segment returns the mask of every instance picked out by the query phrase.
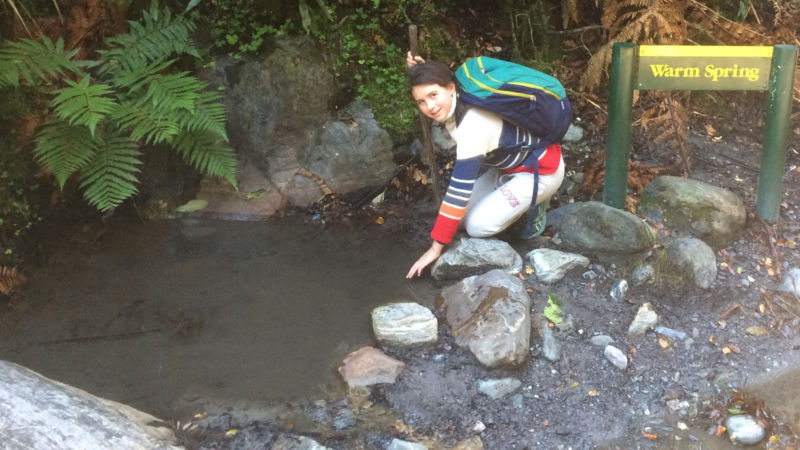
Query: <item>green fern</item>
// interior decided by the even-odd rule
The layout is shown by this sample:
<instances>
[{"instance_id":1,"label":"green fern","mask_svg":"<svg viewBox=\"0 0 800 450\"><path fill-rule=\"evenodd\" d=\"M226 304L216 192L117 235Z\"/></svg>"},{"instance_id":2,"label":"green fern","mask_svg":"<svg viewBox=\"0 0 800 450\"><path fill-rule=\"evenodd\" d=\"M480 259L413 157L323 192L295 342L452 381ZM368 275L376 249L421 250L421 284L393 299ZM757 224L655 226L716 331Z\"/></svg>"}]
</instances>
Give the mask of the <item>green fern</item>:
<instances>
[{"instance_id":1,"label":"green fern","mask_svg":"<svg viewBox=\"0 0 800 450\"><path fill-rule=\"evenodd\" d=\"M90 84L90 78L87 74L80 82L65 80L70 87L59 89L57 94L51 103L55 112L60 119L75 125L84 125L88 127L93 137L97 124L107 116L117 103L107 95L114 93L109 86L104 84Z\"/></svg>"},{"instance_id":2,"label":"green fern","mask_svg":"<svg viewBox=\"0 0 800 450\"><path fill-rule=\"evenodd\" d=\"M55 43L43 35L42 42L26 39L9 43L0 48L0 87L11 86L18 87L21 79L30 84L46 83L51 79L63 74L65 69L77 74L82 73L77 64L71 59L77 54L78 48L65 53L63 40L59 38Z\"/></svg>"},{"instance_id":3,"label":"green fern","mask_svg":"<svg viewBox=\"0 0 800 450\"><path fill-rule=\"evenodd\" d=\"M231 149L215 144L220 140L216 134L206 131L184 132L173 141L173 145L181 156L194 167L203 172L213 176L221 177L236 186L236 160Z\"/></svg>"},{"instance_id":4,"label":"green fern","mask_svg":"<svg viewBox=\"0 0 800 450\"><path fill-rule=\"evenodd\" d=\"M168 9L160 10L153 5L150 11L145 11L143 19L144 23L129 21L130 33L110 38L106 41L112 46L109 50L101 52L101 59L103 63L99 70L99 75L108 75L117 70L129 70L166 59L175 54L187 54L200 57L190 39L190 34L195 28L194 23L184 16L172 17Z\"/></svg>"},{"instance_id":5,"label":"green fern","mask_svg":"<svg viewBox=\"0 0 800 450\"><path fill-rule=\"evenodd\" d=\"M226 146L225 111L218 93L206 91L206 84L185 72L171 71L176 55L197 53L189 38L195 26L185 15L172 16L167 9L160 9L154 4L145 14L142 22L130 22L131 33L109 39L110 48L95 61L71 61L77 51L64 52L62 40L53 43L46 38L40 43L28 40L8 44L0 48L0 86L18 86L21 81L34 85L48 83L62 87L48 92L53 96L49 106L57 119L42 126L36 137L35 159L55 177L62 189L71 175L77 174L87 202L103 211L113 208L137 192L136 185L141 164L139 145L168 143L191 165L207 175L224 178L236 187L236 159L234 151ZM65 77L65 70L78 76Z\"/></svg>"},{"instance_id":6,"label":"green fern","mask_svg":"<svg viewBox=\"0 0 800 450\"><path fill-rule=\"evenodd\" d=\"M81 171L81 184L87 202L102 211L115 207L127 198L137 192L136 183L141 162L139 158L140 153L137 149L137 144L128 136L113 136L106 140L91 162Z\"/></svg>"},{"instance_id":7,"label":"green fern","mask_svg":"<svg viewBox=\"0 0 800 450\"><path fill-rule=\"evenodd\" d=\"M60 188L63 188L69 176L84 167L99 152L100 142L90 132L86 126L72 125L63 121L51 121L42 126L37 133L36 139L37 144L34 150L34 155L37 161L53 174Z\"/></svg>"}]
</instances>

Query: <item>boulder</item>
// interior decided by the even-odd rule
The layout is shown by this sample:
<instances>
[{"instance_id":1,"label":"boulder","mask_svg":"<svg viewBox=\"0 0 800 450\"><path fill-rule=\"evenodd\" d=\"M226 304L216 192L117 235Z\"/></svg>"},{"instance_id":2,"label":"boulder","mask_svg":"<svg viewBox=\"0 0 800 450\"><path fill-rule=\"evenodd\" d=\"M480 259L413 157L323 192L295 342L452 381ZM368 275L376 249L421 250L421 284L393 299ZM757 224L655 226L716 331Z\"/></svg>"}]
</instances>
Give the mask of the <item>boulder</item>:
<instances>
[{"instance_id":1,"label":"boulder","mask_svg":"<svg viewBox=\"0 0 800 450\"><path fill-rule=\"evenodd\" d=\"M436 280L455 279L481 274L493 269L501 269L508 273L519 273L522 269L523 264L522 257L506 242L496 239L472 238L462 238L457 244L450 247L437 259L431 270L432 275Z\"/></svg>"},{"instance_id":2,"label":"boulder","mask_svg":"<svg viewBox=\"0 0 800 450\"><path fill-rule=\"evenodd\" d=\"M666 250L669 260L678 270L685 280L692 282L697 286L704 289L710 288L717 276L716 260L713 250L709 246L699 239L693 238L678 238L667 246Z\"/></svg>"},{"instance_id":3,"label":"boulder","mask_svg":"<svg viewBox=\"0 0 800 450\"><path fill-rule=\"evenodd\" d=\"M717 247L726 247L743 230L746 220L746 208L744 202L731 191L696 180L672 176L663 176L654 180L645 187L640 200L638 211L652 222L661 222L670 229L685 233L703 240Z\"/></svg>"},{"instance_id":4,"label":"boulder","mask_svg":"<svg viewBox=\"0 0 800 450\"><path fill-rule=\"evenodd\" d=\"M564 246L583 254L627 254L639 252L649 249L655 244L655 236L651 228L640 218L626 211L612 207L596 201L572 204L565 215L558 221L557 228Z\"/></svg>"},{"instance_id":5,"label":"boulder","mask_svg":"<svg viewBox=\"0 0 800 450\"><path fill-rule=\"evenodd\" d=\"M441 294L446 319L451 327L457 344L468 348L484 366L491 367L507 364L517 364L525 361L529 353L531 324L530 310L531 302L524 285L519 279L499 269L495 269L482 275L470 277L444 290Z\"/></svg>"},{"instance_id":6,"label":"boulder","mask_svg":"<svg viewBox=\"0 0 800 450\"><path fill-rule=\"evenodd\" d=\"M11 362L0 361L0 444L1 448L11 450L47 449L83 450L88 449L180 449L170 427L154 425L163 422L150 415L116 402L94 396L83 390L48 379L37 373Z\"/></svg>"}]
</instances>

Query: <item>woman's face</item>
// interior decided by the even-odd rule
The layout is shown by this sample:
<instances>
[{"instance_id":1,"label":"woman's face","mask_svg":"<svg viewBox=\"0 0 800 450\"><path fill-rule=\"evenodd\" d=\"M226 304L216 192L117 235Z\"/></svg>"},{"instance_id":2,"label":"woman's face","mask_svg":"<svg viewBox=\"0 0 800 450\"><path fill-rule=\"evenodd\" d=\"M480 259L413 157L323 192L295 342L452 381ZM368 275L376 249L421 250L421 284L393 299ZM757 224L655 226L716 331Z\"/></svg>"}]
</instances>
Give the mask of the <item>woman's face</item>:
<instances>
[{"instance_id":1,"label":"woman's face","mask_svg":"<svg viewBox=\"0 0 800 450\"><path fill-rule=\"evenodd\" d=\"M452 106L455 85L451 82L446 86L442 86L438 84L429 84L417 85L413 87L411 93L419 108L424 115L438 122L444 122L447 118Z\"/></svg>"}]
</instances>

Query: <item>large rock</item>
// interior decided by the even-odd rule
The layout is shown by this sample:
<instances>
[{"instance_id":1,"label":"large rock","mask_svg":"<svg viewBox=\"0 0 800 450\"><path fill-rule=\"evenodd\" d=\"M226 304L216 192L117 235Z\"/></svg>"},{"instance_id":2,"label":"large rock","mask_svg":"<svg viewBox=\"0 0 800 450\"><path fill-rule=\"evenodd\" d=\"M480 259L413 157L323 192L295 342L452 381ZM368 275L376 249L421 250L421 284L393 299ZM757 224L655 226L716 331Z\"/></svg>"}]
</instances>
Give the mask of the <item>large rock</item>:
<instances>
[{"instance_id":1,"label":"large rock","mask_svg":"<svg viewBox=\"0 0 800 450\"><path fill-rule=\"evenodd\" d=\"M437 259L431 270L432 275L436 280L455 279L480 274L493 269L501 269L509 273L519 273L522 269L523 264L522 257L506 242L496 239L472 238L462 238L457 244L450 247Z\"/></svg>"},{"instance_id":2,"label":"large rock","mask_svg":"<svg viewBox=\"0 0 800 450\"><path fill-rule=\"evenodd\" d=\"M607 253L626 254L639 252L651 248L655 242L655 236L651 228L642 220L629 212L606 205L600 202L590 201L590 202L572 204L563 218L559 217L557 228L564 245L583 254L602 254Z\"/></svg>"},{"instance_id":3,"label":"large rock","mask_svg":"<svg viewBox=\"0 0 800 450\"><path fill-rule=\"evenodd\" d=\"M662 222L670 229L687 233L718 247L725 247L742 231L746 221L746 209L743 201L731 191L696 180L671 176L663 176L650 182L642 193L638 211L653 222Z\"/></svg>"},{"instance_id":4,"label":"large rock","mask_svg":"<svg viewBox=\"0 0 800 450\"><path fill-rule=\"evenodd\" d=\"M693 238L678 238L667 246L666 251L670 262L674 265L685 280L692 282L697 286L704 289L710 288L716 278L717 272L716 260L713 250L705 243L699 239Z\"/></svg>"},{"instance_id":5,"label":"large rock","mask_svg":"<svg viewBox=\"0 0 800 450\"><path fill-rule=\"evenodd\" d=\"M0 361L0 448L11 450L50 449L180 449L170 428L151 425L159 419L122 404L94 396L82 390L49 379L11 362Z\"/></svg>"},{"instance_id":6,"label":"large rock","mask_svg":"<svg viewBox=\"0 0 800 450\"><path fill-rule=\"evenodd\" d=\"M345 109L335 121L332 116L332 103L337 88L332 71L319 45L307 37L282 37L274 39L271 52L258 59L239 60L228 58L217 59L215 67L203 73L202 77L215 86L224 88L224 100L227 112L227 129L231 144L238 152L240 161L255 165L266 177L264 190L280 196L280 205L306 206L322 197L319 181L324 181L336 194L345 194L365 187L385 184L396 169L392 156L392 143L388 133L379 127L370 110L359 102ZM264 210L275 202L263 196ZM236 216L235 212L226 215Z\"/></svg>"},{"instance_id":7,"label":"large rock","mask_svg":"<svg viewBox=\"0 0 800 450\"><path fill-rule=\"evenodd\" d=\"M346 110L351 119L348 123L340 121L327 121L318 132L313 144L308 150L302 167L322 178L335 192L346 193L370 186L386 183L397 169L392 159L392 141L387 131L379 127L371 110L363 102L357 102L350 105ZM319 197L318 192L312 201Z\"/></svg>"},{"instance_id":8,"label":"large rock","mask_svg":"<svg viewBox=\"0 0 800 450\"><path fill-rule=\"evenodd\" d=\"M523 362L529 353L531 325L530 311L531 301L522 282L518 278L499 269L495 269L482 275L470 277L442 291L442 306L445 311L445 317L452 329L458 345L469 348L479 361L487 367L493 367L505 364L517 364Z\"/></svg>"}]
</instances>

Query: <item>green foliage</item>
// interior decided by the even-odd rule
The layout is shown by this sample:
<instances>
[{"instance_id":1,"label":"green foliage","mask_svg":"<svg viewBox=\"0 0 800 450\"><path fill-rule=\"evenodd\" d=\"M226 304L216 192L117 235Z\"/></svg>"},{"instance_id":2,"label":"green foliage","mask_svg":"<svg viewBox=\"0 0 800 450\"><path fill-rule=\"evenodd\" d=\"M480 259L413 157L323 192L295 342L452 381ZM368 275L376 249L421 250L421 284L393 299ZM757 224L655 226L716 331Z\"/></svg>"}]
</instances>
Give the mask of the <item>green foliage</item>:
<instances>
[{"instance_id":1,"label":"green foliage","mask_svg":"<svg viewBox=\"0 0 800 450\"><path fill-rule=\"evenodd\" d=\"M24 88L16 89L6 88L0 90L0 124L0 266L15 266L21 256L21 249L31 227L41 220L42 211L46 205L45 200L38 193L42 190L41 178L37 176L37 168L29 154L29 150L16 144L11 131L17 128L21 117L30 112L32 93Z\"/></svg>"},{"instance_id":2,"label":"green foliage","mask_svg":"<svg viewBox=\"0 0 800 450\"><path fill-rule=\"evenodd\" d=\"M301 32L297 22L298 9L292 11L293 15L288 15L275 4L281 2L266 2L259 0L219 0L215 2L202 2L193 15L200 25L200 30L208 34L209 45L211 54L225 54L235 57L258 53L264 45L265 38L272 36L283 36L293 32Z\"/></svg>"},{"instance_id":3,"label":"green foliage","mask_svg":"<svg viewBox=\"0 0 800 450\"><path fill-rule=\"evenodd\" d=\"M323 42L337 50L338 56L334 61L334 67L340 77L352 79L355 83L356 96L367 101L375 114L376 120L396 138L403 139L410 135L417 118L417 111L408 94L404 50L392 43L387 42L383 37L389 33L381 27L378 12L369 10L365 7L357 9L346 18L333 36L335 40L327 36L318 36Z\"/></svg>"},{"instance_id":4,"label":"green foliage","mask_svg":"<svg viewBox=\"0 0 800 450\"><path fill-rule=\"evenodd\" d=\"M184 72L171 71L175 55L198 55L189 37L195 25L183 15L174 16L153 4L140 22L130 22L130 33L108 39L108 48L100 52L100 58L92 61L72 61L76 51L64 53L62 43L23 41L6 44L0 51L0 86L18 86L21 79L30 84L48 83L60 87L46 92L51 98L49 107L56 117L38 129L34 158L52 173L61 189L75 173L87 202L102 211L111 209L136 193L137 174L141 164L139 147L143 144L168 143L191 165L204 173L224 178L235 186L236 159L233 150L219 143L227 141L225 130L225 112L217 93L204 91L206 84ZM8 68L20 62L22 69Z\"/></svg>"},{"instance_id":5,"label":"green foliage","mask_svg":"<svg viewBox=\"0 0 800 450\"><path fill-rule=\"evenodd\" d=\"M548 293L548 306L545 307L543 311L543 315L550 321L556 324L563 322L562 313L562 302L559 296L553 293Z\"/></svg>"}]
</instances>

